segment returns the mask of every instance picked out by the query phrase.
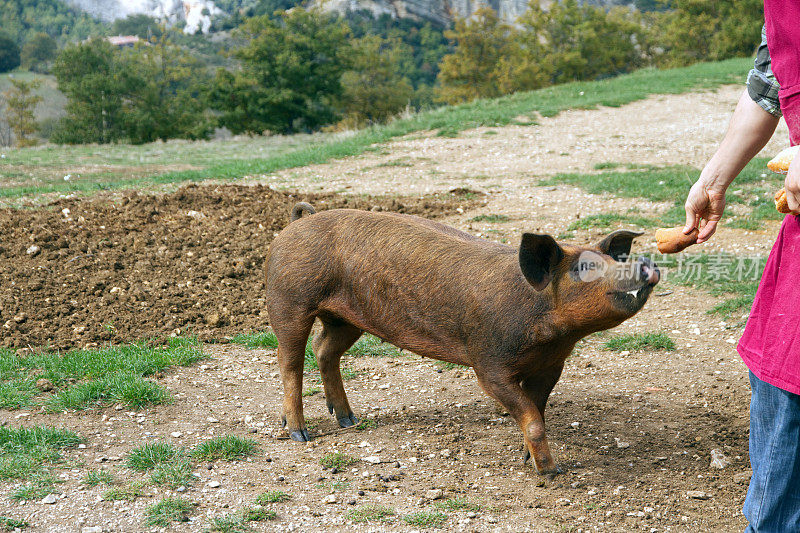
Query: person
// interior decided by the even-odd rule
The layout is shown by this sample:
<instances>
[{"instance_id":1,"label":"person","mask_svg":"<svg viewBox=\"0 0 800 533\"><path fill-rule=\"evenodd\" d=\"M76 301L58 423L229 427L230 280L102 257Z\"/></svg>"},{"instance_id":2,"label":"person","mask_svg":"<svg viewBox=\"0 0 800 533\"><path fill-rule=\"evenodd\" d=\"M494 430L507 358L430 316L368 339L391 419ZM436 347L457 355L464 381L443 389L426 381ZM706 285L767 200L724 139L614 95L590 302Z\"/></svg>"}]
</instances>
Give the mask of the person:
<instances>
[{"instance_id":1,"label":"person","mask_svg":"<svg viewBox=\"0 0 800 533\"><path fill-rule=\"evenodd\" d=\"M750 438L749 442L752 475L742 511L748 521L747 532L779 532L800 531L800 216L800 157L795 157L784 180L791 214L786 216L767 261L746 327L737 349L749 370L751 389ZM745 165L762 149L773 134L782 114L786 120L792 145L800 143L800 2L764 0L765 23L753 70L748 75L747 88L741 96L722 142L703 170L687 196L685 234L699 227L698 244L707 241L714 233L723 214L726 190Z\"/></svg>"}]
</instances>

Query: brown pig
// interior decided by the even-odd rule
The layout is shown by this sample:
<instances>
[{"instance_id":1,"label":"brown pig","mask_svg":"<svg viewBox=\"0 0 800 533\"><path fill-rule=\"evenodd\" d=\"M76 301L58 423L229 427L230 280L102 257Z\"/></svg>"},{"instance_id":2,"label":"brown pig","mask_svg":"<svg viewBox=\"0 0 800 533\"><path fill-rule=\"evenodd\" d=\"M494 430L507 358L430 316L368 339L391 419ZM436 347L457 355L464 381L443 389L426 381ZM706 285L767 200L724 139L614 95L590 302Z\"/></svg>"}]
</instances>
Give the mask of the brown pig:
<instances>
[{"instance_id":1,"label":"brown pig","mask_svg":"<svg viewBox=\"0 0 800 533\"><path fill-rule=\"evenodd\" d=\"M544 407L576 342L591 333L616 326L642 309L660 276L658 268L646 258L625 262L637 232L617 230L591 248L559 244L551 236L524 232L519 249L488 241L442 224L414 216L343 209L316 212L304 202L294 207L291 223L272 241L266 262L267 304L270 322L279 343L278 357L284 389L283 418L292 440L311 440L304 420L301 394L305 348L315 318L321 320L322 331L312 342L321 373L328 407L344 428L358 423L346 396L340 372L340 358L365 331L421 356L472 367L483 390L507 409L522 429L526 451L524 461L531 457L538 473L551 475L558 471L545 436Z\"/></svg>"}]
</instances>

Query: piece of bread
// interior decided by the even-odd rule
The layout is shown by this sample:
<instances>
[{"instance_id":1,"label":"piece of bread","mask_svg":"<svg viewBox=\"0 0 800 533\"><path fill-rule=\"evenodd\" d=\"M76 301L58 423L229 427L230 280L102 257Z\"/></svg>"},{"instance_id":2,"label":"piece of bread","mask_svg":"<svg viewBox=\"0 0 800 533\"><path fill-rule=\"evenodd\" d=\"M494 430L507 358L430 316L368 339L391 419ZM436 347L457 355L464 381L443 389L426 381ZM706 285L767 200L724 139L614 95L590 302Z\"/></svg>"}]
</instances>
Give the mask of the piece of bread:
<instances>
[{"instance_id":1,"label":"piece of bread","mask_svg":"<svg viewBox=\"0 0 800 533\"><path fill-rule=\"evenodd\" d=\"M791 212L788 205L788 201L786 195L785 189L781 188L775 195L775 200L776 208L779 213L788 214Z\"/></svg>"},{"instance_id":2,"label":"piece of bread","mask_svg":"<svg viewBox=\"0 0 800 533\"><path fill-rule=\"evenodd\" d=\"M794 158L800 150L800 145L795 145L782 151L771 160L767 164L768 169L774 172L784 174L788 173L789 166Z\"/></svg>"},{"instance_id":3,"label":"piece of bread","mask_svg":"<svg viewBox=\"0 0 800 533\"><path fill-rule=\"evenodd\" d=\"M655 235L659 252L665 254L677 253L683 250L689 246L696 243L699 231L696 227L687 235L683 233L683 226L672 228L661 228L655 231Z\"/></svg>"}]
</instances>

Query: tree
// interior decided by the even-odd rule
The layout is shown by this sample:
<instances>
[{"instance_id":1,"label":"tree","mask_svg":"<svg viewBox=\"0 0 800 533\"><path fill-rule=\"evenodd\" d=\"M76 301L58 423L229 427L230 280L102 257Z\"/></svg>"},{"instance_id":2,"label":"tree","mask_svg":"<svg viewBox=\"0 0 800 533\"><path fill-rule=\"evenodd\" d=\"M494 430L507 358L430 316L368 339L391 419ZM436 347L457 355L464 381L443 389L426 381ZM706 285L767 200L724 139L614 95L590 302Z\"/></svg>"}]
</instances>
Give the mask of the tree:
<instances>
[{"instance_id":1,"label":"tree","mask_svg":"<svg viewBox=\"0 0 800 533\"><path fill-rule=\"evenodd\" d=\"M408 47L397 39L386 40L374 34L355 41L351 69L342 75L343 95L343 108L345 115L343 126L351 128L360 127L367 124L384 122L396 114L408 104L414 92L410 83L400 75L400 62Z\"/></svg>"},{"instance_id":2,"label":"tree","mask_svg":"<svg viewBox=\"0 0 800 533\"><path fill-rule=\"evenodd\" d=\"M235 133L246 132L260 133L266 130L283 133L312 130L334 121L338 114L335 106L341 99L343 91L341 79L350 62L349 28L343 23L317 9L308 10L295 8L276 21L265 15L249 19L236 33L236 37L245 41L246 45L233 51L233 56L241 62L241 69L233 73L220 69L217 73L209 97L215 108L222 112L220 123Z\"/></svg>"},{"instance_id":3,"label":"tree","mask_svg":"<svg viewBox=\"0 0 800 533\"><path fill-rule=\"evenodd\" d=\"M48 73L48 63L55 58L57 47L56 41L51 37L45 33L41 33L36 34L28 41L23 45L21 53L21 63L23 67L34 72L44 73Z\"/></svg>"},{"instance_id":4,"label":"tree","mask_svg":"<svg viewBox=\"0 0 800 533\"><path fill-rule=\"evenodd\" d=\"M60 122L52 136L53 141L59 143L86 143L91 142L106 143L118 140L125 136L124 124L125 102L134 85L131 75L131 70L115 48L103 39L94 39L89 42L70 46L64 49L56 59L53 70L57 80L59 89L67 98L66 115Z\"/></svg>"},{"instance_id":5,"label":"tree","mask_svg":"<svg viewBox=\"0 0 800 533\"><path fill-rule=\"evenodd\" d=\"M27 82L17 79L11 78L12 87L3 93L6 109L6 120L16 139L16 143L18 147L31 146L37 144L36 140L29 137L38 130L34 114L35 107L42 100L41 96L32 94L34 90L38 88L41 83L37 80Z\"/></svg>"},{"instance_id":6,"label":"tree","mask_svg":"<svg viewBox=\"0 0 800 533\"><path fill-rule=\"evenodd\" d=\"M144 39L149 39L152 37L159 38L164 34L164 29L160 23L153 17L143 14L130 14L126 18L114 20L111 31L115 35L133 35L138 36Z\"/></svg>"},{"instance_id":7,"label":"tree","mask_svg":"<svg viewBox=\"0 0 800 533\"><path fill-rule=\"evenodd\" d=\"M139 45L132 51L124 52L130 55L131 74L134 85L129 97L124 118L125 131L129 141L133 143L150 142L159 139L166 140L172 138L206 138L211 129L212 124L205 107L200 88L207 82L204 65L168 40L163 32L160 38L152 40L152 45Z\"/></svg>"},{"instance_id":8,"label":"tree","mask_svg":"<svg viewBox=\"0 0 800 533\"><path fill-rule=\"evenodd\" d=\"M659 64L665 66L681 66L700 61L719 60L736 56L747 56L752 54L760 41L760 27L764 23L763 12L763 3L759 0L717 0L713 2L702 0L672 0L666 3L670 9L661 13L654 14L653 30L656 42L665 50L657 59Z\"/></svg>"},{"instance_id":9,"label":"tree","mask_svg":"<svg viewBox=\"0 0 800 533\"><path fill-rule=\"evenodd\" d=\"M552 3L546 11L533 1L529 9L519 20L522 36L529 50L534 50L541 63L547 64L551 72L548 83L562 83L570 81L595 79L599 77L627 72L640 67L645 63L646 53L643 46L646 42L645 31L635 13L628 9L621 8L609 11L586 3L578 4L577 0L566 0Z\"/></svg>"},{"instance_id":10,"label":"tree","mask_svg":"<svg viewBox=\"0 0 800 533\"><path fill-rule=\"evenodd\" d=\"M440 67L438 97L440 101L452 104L469 101L478 98L491 98L519 90L535 89L545 84L547 71L541 64L536 51L525 49L519 32L512 27L499 21L497 14L491 8L481 8L469 19L457 19L453 30L445 31L445 36L455 43L454 52L443 57Z\"/></svg>"},{"instance_id":11,"label":"tree","mask_svg":"<svg viewBox=\"0 0 800 533\"><path fill-rule=\"evenodd\" d=\"M0 34L0 73L11 71L20 65L20 50L15 41L5 34Z\"/></svg>"}]
</instances>

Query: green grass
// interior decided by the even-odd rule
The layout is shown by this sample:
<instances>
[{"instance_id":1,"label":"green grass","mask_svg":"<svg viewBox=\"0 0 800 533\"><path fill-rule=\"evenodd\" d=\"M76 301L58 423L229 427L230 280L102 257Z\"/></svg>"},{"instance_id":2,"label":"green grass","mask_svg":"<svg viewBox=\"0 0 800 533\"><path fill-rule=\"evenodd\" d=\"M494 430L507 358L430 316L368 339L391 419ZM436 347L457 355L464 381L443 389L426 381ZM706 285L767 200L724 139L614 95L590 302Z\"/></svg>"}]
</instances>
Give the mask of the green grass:
<instances>
[{"instance_id":1,"label":"green grass","mask_svg":"<svg viewBox=\"0 0 800 533\"><path fill-rule=\"evenodd\" d=\"M159 465L172 464L183 456L183 450L165 442L155 442L144 444L130 451L126 465L127 467L137 471L145 471L153 469Z\"/></svg>"},{"instance_id":2,"label":"green grass","mask_svg":"<svg viewBox=\"0 0 800 533\"><path fill-rule=\"evenodd\" d=\"M667 334L659 332L660 333L641 333L622 335L611 338L604 344L605 348L616 352L620 352L625 350L632 351L646 350L655 351L674 351L676 347L673 340Z\"/></svg>"},{"instance_id":3,"label":"green grass","mask_svg":"<svg viewBox=\"0 0 800 533\"><path fill-rule=\"evenodd\" d=\"M302 397L307 397L312 396L322 391L319 387L310 387L302 392Z\"/></svg>"},{"instance_id":4,"label":"green grass","mask_svg":"<svg viewBox=\"0 0 800 533\"><path fill-rule=\"evenodd\" d=\"M337 452L327 454L320 459L320 464L326 468L331 468L342 469L358 462L357 458L338 452Z\"/></svg>"},{"instance_id":5,"label":"green grass","mask_svg":"<svg viewBox=\"0 0 800 533\"><path fill-rule=\"evenodd\" d=\"M153 468L150 479L153 484L158 485L164 485L174 489L183 486L189 487L197 481L197 476L193 475L191 463L184 459L179 459L171 463L165 463L159 464Z\"/></svg>"},{"instance_id":6,"label":"green grass","mask_svg":"<svg viewBox=\"0 0 800 533\"><path fill-rule=\"evenodd\" d=\"M380 357L397 357L401 355L400 349L370 334L365 334L347 351L350 355L357 356Z\"/></svg>"},{"instance_id":7,"label":"green grass","mask_svg":"<svg viewBox=\"0 0 800 533\"><path fill-rule=\"evenodd\" d=\"M259 505L265 505L273 503L280 503L288 501L291 499L291 495L285 492L278 490L273 490L261 494L255 499L255 503Z\"/></svg>"},{"instance_id":8,"label":"green grass","mask_svg":"<svg viewBox=\"0 0 800 533\"><path fill-rule=\"evenodd\" d=\"M744 314L749 313L754 300L754 296L743 295L727 299L711 308L707 313L720 315L727 319L736 314Z\"/></svg>"},{"instance_id":9,"label":"green grass","mask_svg":"<svg viewBox=\"0 0 800 533\"><path fill-rule=\"evenodd\" d=\"M47 474L42 475L37 475L33 481L18 488L9 495L10 499L19 501L24 500L28 501L35 500L39 500L52 493L55 492L55 480Z\"/></svg>"},{"instance_id":10,"label":"green grass","mask_svg":"<svg viewBox=\"0 0 800 533\"><path fill-rule=\"evenodd\" d=\"M593 194L611 194L615 196L634 198L643 198L656 202L672 204L667 211L653 218L627 214L610 213L589 216L570 225L569 230L610 227L619 223L625 223L644 227L680 225L685 221L684 202L691 186L699 176L700 170L683 166L653 167L631 170L619 170L614 166L609 166L597 173L563 173L541 181L539 185L551 185L566 184L579 187ZM765 170L767 159L757 158L750 162L740 174L726 196L727 204L742 204L750 207L749 213L738 217L732 215L727 211L722 223L727 226L753 230L760 229L762 220L781 220L781 215L775 210L772 195L781 185L781 177ZM748 202L747 198L758 198Z\"/></svg>"},{"instance_id":11,"label":"green grass","mask_svg":"<svg viewBox=\"0 0 800 533\"><path fill-rule=\"evenodd\" d=\"M15 428L4 426L0 428L0 480L25 480L29 482L16 490L9 496L13 499L22 500L40 499L53 491L56 480L50 472L52 467L62 462L61 451L73 447L81 443L83 439L71 431L40 426L28 428Z\"/></svg>"},{"instance_id":12,"label":"green grass","mask_svg":"<svg viewBox=\"0 0 800 533\"><path fill-rule=\"evenodd\" d=\"M715 296L727 296L726 300L714 306L709 312L725 316L729 316L740 311L747 312L752 305L759 282L767 259L761 256L737 256L729 254L690 254L679 260L672 258L659 260L659 265L671 266L676 272L670 274L668 279L672 283L697 287L705 290Z\"/></svg>"},{"instance_id":13,"label":"green grass","mask_svg":"<svg viewBox=\"0 0 800 533\"><path fill-rule=\"evenodd\" d=\"M16 519L4 516L0 516L0 530L5 531L11 532L17 530L22 530L28 527L29 523L22 519Z\"/></svg>"},{"instance_id":14,"label":"green grass","mask_svg":"<svg viewBox=\"0 0 800 533\"><path fill-rule=\"evenodd\" d=\"M483 222L496 223L507 222L511 220L509 216L501 214L490 214L488 215L479 215L474 217L469 221L474 222Z\"/></svg>"},{"instance_id":15,"label":"green grass","mask_svg":"<svg viewBox=\"0 0 800 533\"><path fill-rule=\"evenodd\" d=\"M283 169L306 166L361 153L377 144L418 131L436 131L443 136L453 136L464 130L484 126L499 126L520 122L532 125L537 115L554 116L567 109L591 109L600 106L619 106L657 94L674 94L732 83L740 83L742 74L750 68L751 58L738 58L719 62L698 64L683 68L666 70L644 69L628 74L599 81L570 83L456 106L449 106L423 112L383 125L373 126L349 135L326 135L259 138L220 142L182 142L156 143L136 147L125 145L70 147L47 147L5 150L4 171L10 178L0 190L0 197L13 198L50 192L83 192L210 179L236 179L247 175L268 174ZM169 166L176 161L191 161L194 168L164 172L151 170L141 164ZM62 177L76 168L86 168L78 177L65 182ZM89 166L110 164L119 166L91 171Z\"/></svg>"},{"instance_id":16,"label":"green grass","mask_svg":"<svg viewBox=\"0 0 800 533\"><path fill-rule=\"evenodd\" d=\"M467 499L458 497L460 498L451 498L435 502L434 507L444 510L455 511L474 511L476 512L481 510L482 506L476 503L468 501Z\"/></svg>"},{"instance_id":17,"label":"green grass","mask_svg":"<svg viewBox=\"0 0 800 533\"><path fill-rule=\"evenodd\" d=\"M431 511L420 511L402 517L403 521L412 526L427 528L437 528L442 527L444 523L447 519L447 515L441 512Z\"/></svg>"},{"instance_id":18,"label":"green grass","mask_svg":"<svg viewBox=\"0 0 800 533\"><path fill-rule=\"evenodd\" d=\"M239 460L252 455L257 451L257 444L255 440L243 438L233 435L226 435L217 437L204 441L196 446L192 453L193 456L199 460L212 461L219 459L231 461Z\"/></svg>"},{"instance_id":19,"label":"green grass","mask_svg":"<svg viewBox=\"0 0 800 533\"><path fill-rule=\"evenodd\" d=\"M351 510L346 514L346 518L354 523L381 522L386 520L390 517L395 515L395 511L391 508L382 506L375 504L365 504Z\"/></svg>"},{"instance_id":20,"label":"green grass","mask_svg":"<svg viewBox=\"0 0 800 533\"><path fill-rule=\"evenodd\" d=\"M277 348L278 344L277 338L272 331L266 331L264 332L256 332L244 334L238 334L231 338L231 342L237 344L253 349L258 348ZM318 370L318 363L312 349L312 340L310 337L306 345L304 363L304 367L308 370Z\"/></svg>"},{"instance_id":21,"label":"green grass","mask_svg":"<svg viewBox=\"0 0 800 533\"><path fill-rule=\"evenodd\" d=\"M259 506L247 507L242 510L241 513L243 519L248 522L253 521L263 521L274 520L277 516L276 512Z\"/></svg>"},{"instance_id":22,"label":"green grass","mask_svg":"<svg viewBox=\"0 0 800 533\"><path fill-rule=\"evenodd\" d=\"M244 346L251 349L262 348L277 348L278 344L277 338L273 332L269 331L258 332L243 334L237 334L230 339L230 342Z\"/></svg>"},{"instance_id":23,"label":"green grass","mask_svg":"<svg viewBox=\"0 0 800 533\"><path fill-rule=\"evenodd\" d=\"M94 487L102 484L105 485L111 485L115 482L113 475L109 472L102 470L95 470L86 473L82 480L83 484L90 487Z\"/></svg>"},{"instance_id":24,"label":"green grass","mask_svg":"<svg viewBox=\"0 0 800 533\"><path fill-rule=\"evenodd\" d=\"M632 215L613 213L603 213L599 214L589 215L575 221L570 224L567 229L568 231L594 229L596 228L603 229L611 229L623 225L636 226L646 228L657 226L657 221L653 219L636 215Z\"/></svg>"},{"instance_id":25,"label":"green grass","mask_svg":"<svg viewBox=\"0 0 800 533\"><path fill-rule=\"evenodd\" d=\"M51 410L80 409L116 402L135 409L168 401L169 396L166 390L158 384L145 378L170 367L191 365L203 357L202 346L196 339L171 339L165 346L150 346L144 343L108 347L92 350L72 350L64 353L43 351L19 356L14 351L0 349L0 407L10 409L43 403ZM47 378L57 389L52 393L41 395L34 385L37 378Z\"/></svg>"},{"instance_id":26,"label":"green grass","mask_svg":"<svg viewBox=\"0 0 800 533\"><path fill-rule=\"evenodd\" d=\"M124 500L125 501L132 501L141 496L144 495L144 484L140 482L136 482L130 484L112 488L105 491L102 496L103 500L110 501Z\"/></svg>"},{"instance_id":27,"label":"green grass","mask_svg":"<svg viewBox=\"0 0 800 533\"><path fill-rule=\"evenodd\" d=\"M148 526L170 527L173 522L187 522L196 505L186 500L179 498L164 498L160 501L152 505L148 506L145 512L146 517L145 522Z\"/></svg>"}]
</instances>

